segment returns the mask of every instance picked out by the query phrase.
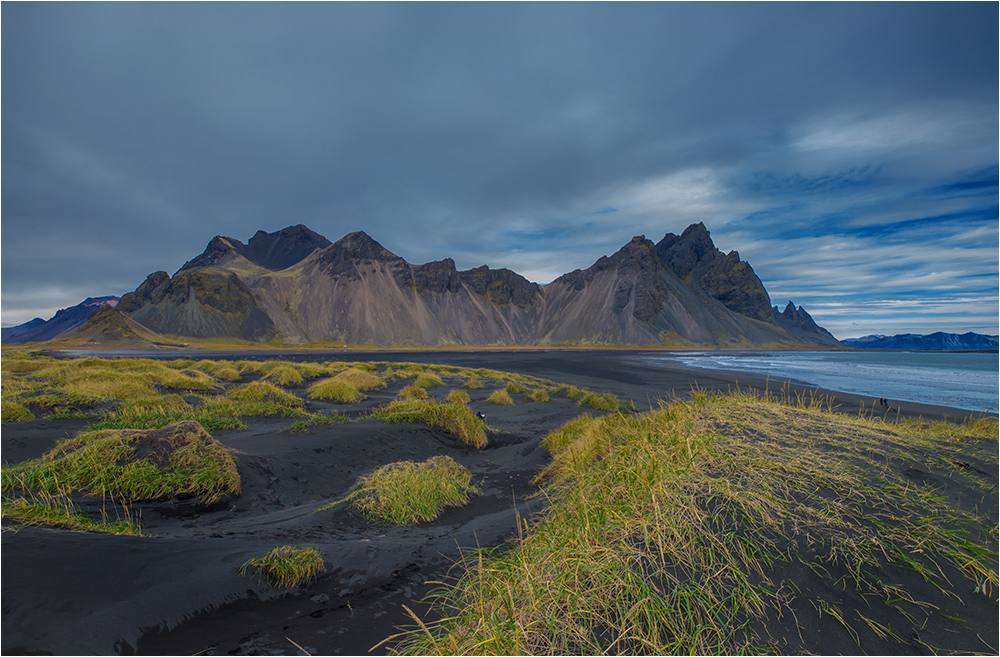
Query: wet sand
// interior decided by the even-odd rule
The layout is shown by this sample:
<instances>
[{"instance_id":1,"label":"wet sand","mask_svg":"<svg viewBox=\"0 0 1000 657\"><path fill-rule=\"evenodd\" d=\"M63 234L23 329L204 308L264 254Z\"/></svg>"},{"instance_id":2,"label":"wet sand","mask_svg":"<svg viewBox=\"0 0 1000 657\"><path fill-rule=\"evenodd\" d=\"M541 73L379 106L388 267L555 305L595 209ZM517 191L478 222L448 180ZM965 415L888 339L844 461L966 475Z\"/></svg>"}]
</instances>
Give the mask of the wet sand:
<instances>
[{"instance_id":1,"label":"wet sand","mask_svg":"<svg viewBox=\"0 0 1000 657\"><path fill-rule=\"evenodd\" d=\"M299 646L313 654L364 654L408 621L403 604L421 614L420 599L445 577L461 549L502 544L516 533L517 521L544 508L530 480L549 460L539 445L542 436L583 411L573 401L555 397L548 403L523 403L504 408L486 402L489 390L470 391L472 410L484 412L494 430L487 450L474 450L441 430L418 425L390 425L374 420L315 427L303 435L286 432L293 419L249 419L246 430L217 432L214 437L238 451L244 493L207 509L181 500L134 505L149 537L119 537L43 528L4 529L2 573L2 654L299 654ZM196 354L197 358L408 361L488 368L530 374L632 400L643 411L697 388L710 391L765 386L763 379L665 366L638 358L640 351L421 351L317 354ZM345 494L360 475L386 463L406 459L421 460L445 453L469 468L483 492L466 507L446 510L437 520L414 527L380 526L341 506L316 513L318 507ZM288 592L237 573L242 562L285 544L319 547L329 570L309 586ZM3 462L12 463L34 457L87 424L79 420L41 420L2 426ZM830 395L832 406L844 413L871 412L874 400L770 380L774 394ZM980 416L970 412L890 400L891 409L877 409L888 416L961 419ZM342 411L352 416L392 399L406 382L398 382L354 406L308 402L309 411ZM986 599L985 615L997 633L995 604ZM431 396L444 397L440 389L430 389ZM371 654L385 653L385 644Z\"/></svg>"}]
</instances>

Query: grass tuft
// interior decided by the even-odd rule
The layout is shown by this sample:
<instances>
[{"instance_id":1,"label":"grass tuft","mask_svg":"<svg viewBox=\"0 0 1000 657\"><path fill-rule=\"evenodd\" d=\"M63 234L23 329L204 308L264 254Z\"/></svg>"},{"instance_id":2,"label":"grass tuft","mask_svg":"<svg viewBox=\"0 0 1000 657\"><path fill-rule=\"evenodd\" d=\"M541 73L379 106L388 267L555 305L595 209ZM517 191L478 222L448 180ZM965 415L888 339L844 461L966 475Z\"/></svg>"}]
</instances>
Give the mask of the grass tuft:
<instances>
[{"instance_id":1,"label":"grass tuft","mask_svg":"<svg viewBox=\"0 0 1000 657\"><path fill-rule=\"evenodd\" d=\"M441 404L430 400L409 399L393 401L387 406L372 413L372 417L391 423L414 423L419 422L432 426L444 428L464 442L480 449L485 448L488 443L486 432L489 428L483 420L477 417L465 406L453 404Z\"/></svg>"},{"instance_id":2,"label":"grass tuft","mask_svg":"<svg viewBox=\"0 0 1000 657\"><path fill-rule=\"evenodd\" d=\"M450 404L461 404L463 405L471 403L471 398L465 390L459 389L455 389L450 391L446 398L446 402Z\"/></svg>"},{"instance_id":3,"label":"grass tuft","mask_svg":"<svg viewBox=\"0 0 1000 657\"><path fill-rule=\"evenodd\" d=\"M419 375L414 382L413 385L424 388L439 387L444 385L443 380L436 374L432 372L426 372Z\"/></svg>"},{"instance_id":4,"label":"grass tuft","mask_svg":"<svg viewBox=\"0 0 1000 657\"><path fill-rule=\"evenodd\" d=\"M315 383L311 386L308 391L309 398L315 400L326 400L341 403L353 404L362 401L365 397L357 388L343 380L339 380L335 377Z\"/></svg>"},{"instance_id":5,"label":"grass tuft","mask_svg":"<svg viewBox=\"0 0 1000 657\"><path fill-rule=\"evenodd\" d=\"M371 519L390 524L415 524L435 519L447 506L463 506L468 503L470 494L478 493L478 488L471 483L471 472L447 456L435 456L423 462L403 461L389 464L378 469L360 480L355 490L342 501L352 501L354 508Z\"/></svg>"},{"instance_id":6,"label":"grass tuft","mask_svg":"<svg viewBox=\"0 0 1000 657\"><path fill-rule=\"evenodd\" d=\"M504 405L508 406L516 404L509 394L506 390L502 389L493 392L486 400L497 405Z\"/></svg>"},{"instance_id":7,"label":"grass tuft","mask_svg":"<svg viewBox=\"0 0 1000 657\"><path fill-rule=\"evenodd\" d=\"M428 399L426 388L415 385L408 385L403 388L397 396L403 399L424 400Z\"/></svg>"},{"instance_id":8,"label":"grass tuft","mask_svg":"<svg viewBox=\"0 0 1000 657\"><path fill-rule=\"evenodd\" d=\"M362 392L384 388L386 384L380 377L370 372L361 370L356 367L352 367L342 371L335 376L333 380L348 384Z\"/></svg>"},{"instance_id":9,"label":"grass tuft","mask_svg":"<svg viewBox=\"0 0 1000 657\"><path fill-rule=\"evenodd\" d=\"M285 545L276 547L265 556L252 558L242 565L239 572L241 576L246 576L251 569L255 571L259 577L266 578L271 585L277 588L291 588L310 582L326 570L321 553L317 548L303 548L296 546Z\"/></svg>"},{"instance_id":10,"label":"grass tuft","mask_svg":"<svg viewBox=\"0 0 1000 657\"><path fill-rule=\"evenodd\" d=\"M3 401L0 404L0 421L5 422L21 422L34 420L35 416L27 407L19 403L10 401Z\"/></svg>"},{"instance_id":11,"label":"grass tuft","mask_svg":"<svg viewBox=\"0 0 1000 657\"><path fill-rule=\"evenodd\" d=\"M549 402L550 398L548 392L544 389L537 389L528 393L525 397L525 401L530 402Z\"/></svg>"}]
</instances>

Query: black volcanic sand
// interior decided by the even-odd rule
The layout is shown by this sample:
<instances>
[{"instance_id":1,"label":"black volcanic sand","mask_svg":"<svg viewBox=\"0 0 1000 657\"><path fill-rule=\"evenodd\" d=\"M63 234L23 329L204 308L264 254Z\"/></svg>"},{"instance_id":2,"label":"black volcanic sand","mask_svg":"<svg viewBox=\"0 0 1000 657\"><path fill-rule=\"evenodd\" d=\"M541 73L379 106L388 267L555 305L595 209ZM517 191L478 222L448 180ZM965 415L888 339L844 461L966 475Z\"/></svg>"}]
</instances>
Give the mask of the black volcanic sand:
<instances>
[{"instance_id":1,"label":"black volcanic sand","mask_svg":"<svg viewBox=\"0 0 1000 657\"><path fill-rule=\"evenodd\" d=\"M313 654L362 654L409 622L403 604L420 614L426 610L418 601L442 580L463 548L500 545L516 534L517 518L539 512L545 503L530 480L549 460L539 441L550 431L584 411L571 400L555 396L549 403L525 403L519 394L516 406L500 407L484 401L494 388L470 392L472 410L483 412L495 431L486 450L471 449L444 431L420 425L391 425L372 419L314 427L304 434L286 431L294 419L248 418L248 429L214 433L214 437L237 451L244 490L239 497L208 508L181 501L135 504L148 537L124 537L32 527L4 531L2 573L2 654L299 654L299 646ZM657 406L658 400L684 396L693 388L726 391L738 385L734 376L671 367L641 359L638 351L537 351L421 352L270 354L169 353L169 357L314 360L368 360L448 364L530 374L633 400L640 411ZM469 468L482 492L465 507L446 510L437 520L414 527L384 526L367 521L343 505L316 513L318 507L345 494L361 475L392 461L424 459L445 453ZM284 544L319 547L329 570L303 589L284 591L237 572L244 561ZM80 419L3 424L2 451L6 464L37 457L60 439L72 435L88 424ZM892 401L889 416L962 419L974 414L953 409ZM337 409L351 416L392 399L406 381L372 393L363 404L349 406L307 402L310 411ZM839 410L850 413L871 409L873 399L827 392ZM857 645L830 643L830 652L857 652ZM740 376L740 387L761 387L763 380ZM813 389L784 383L788 392L809 396ZM997 628L995 623L982 636L996 645ZM443 398L446 388L431 389L431 397ZM783 384L771 381L777 393ZM371 653L385 653L385 644Z\"/></svg>"}]
</instances>

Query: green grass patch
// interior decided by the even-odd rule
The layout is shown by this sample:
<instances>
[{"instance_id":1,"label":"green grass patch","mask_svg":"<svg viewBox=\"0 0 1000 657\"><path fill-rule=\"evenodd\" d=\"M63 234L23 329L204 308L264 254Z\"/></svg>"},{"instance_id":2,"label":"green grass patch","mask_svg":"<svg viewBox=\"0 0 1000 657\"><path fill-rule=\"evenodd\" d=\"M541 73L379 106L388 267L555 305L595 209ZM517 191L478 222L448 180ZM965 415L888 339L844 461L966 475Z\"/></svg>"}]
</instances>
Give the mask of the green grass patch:
<instances>
[{"instance_id":1,"label":"green grass patch","mask_svg":"<svg viewBox=\"0 0 1000 657\"><path fill-rule=\"evenodd\" d=\"M479 379L474 378L466 380L462 387L469 390L475 390L484 389L485 385Z\"/></svg>"},{"instance_id":2,"label":"green grass patch","mask_svg":"<svg viewBox=\"0 0 1000 657\"><path fill-rule=\"evenodd\" d=\"M256 381L237 386L226 392L224 396L225 400L236 403L234 408L235 414L250 415L266 415L291 416L303 414L303 400L273 384L266 381ZM222 400L215 399L216 405L219 409L225 408L225 404L217 403Z\"/></svg>"},{"instance_id":3,"label":"green grass patch","mask_svg":"<svg viewBox=\"0 0 1000 657\"><path fill-rule=\"evenodd\" d=\"M306 433L313 427L339 424L354 421L346 415L320 415L308 419L295 422L289 426L288 431L292 433Z\"/></svg>"},{"instance_id":4,"label":"green grass patch","mask_svg":"<svg viewBox=\"0 0 1000 657\"><path fill-rule=\"evenodd\" d=\"M315 383L308 389L308 395L310 399L332 401L338 403L344 403L351 404L361 402L365 397L357 388L343 380L339 380L335 377Z\"/></svg>"},{"instance_id":5,"label":"green grass patch","mask_svg":"<svg viewBox=\"0 0 1000 657\"><path fill-rule=\"evenodd\" d=\"M62 441L40 458L4 467L0 475L4 493L21 495L78 492L97 497L109 496L126 501L156 499L183 494L191 495L209 504L226 495L237 495L242 488L233 453L210 436L198 423L188 421L151 431L111 430L89 431Z\"/></svg>"},{"instance_id":6,"label":"green grass patch","mask_svg":"<svg viewBox=\"0 0 1000 657\"><path fill-rule=\"evenodd\" d=\"M968 451L996 466L997 422L960 425L885 422L781 403L748 394L704 395L645 414L577 418L550 434L544 441L554 460L539 478L550 504L535 525L522 531L512 548L469 552L463 562L465 573L455 585L434 593L436 620L410 630L397 649L410 654L730 654L782 652L782 645L768 643L769 624L806 621L786 619L788 609L817 609L809 624L823 623L792 652L823 652L819 631L872 632L871 620L842 614L837 599L814 602L815 593L780 584L777 578L794 583L797 569L824 577L824 590L856 593L874 605L908 602L892 626L902 648L930 614L956 613L938 606L971 590L997 595L997 536L995 522L961 511L927 487L913 484L897 464L917 461L975 481L976 475L960 465ZM898 593L878 575L896 568L915 570L943 595L924 600L914 591Z\"/></svg>"},{"instance_id":7,"label":"green grass patch","mask_svg":"<svg viewBox=\"0 0 1000 657\"><path fill-rule=\"evenodd\" d=\"M121 517L111 518L106 512L102 513L102 518L97 520L80 512L70 500L69 496L43 495L33 499L15 497L4 500L2 507L2 517L24 525L38 525L56 527L78 531L84 531L139 536L143 534L138 516L133 517L127 508Z\"/></svg>"},{"instance_id":8,"label":"green grass patch","mask_svg":"<svg viewBox=\"0 0 1000 657\"><path fill-rule=\"evenodd\" d=\"M461 404L463 405L471 403L471 398L465 390L459 389L455 389L450 391L446 398L446 403L453 404Z\"/></svg>"},{"instance_id":9,"label":"green grass patch","mask_svg":"<svg viewBox=\"0 0 1000 657\"><path fill-rule=\"evenodd\" d=\"M438 375L431 372L425 372L418 376L414 382L413 385L424 388L439 387L444 385L444 381Z\"/></svg>"},{"instance_id":10,"label":"green grass patch","mask_svg":"<svg viewBox=\"0 0 1000 657\"><path fill-rule=\"evenodd\" d=\"M277 588L291 588L310 582L326 570L321 553L317 548L304 548L296 546L285 545L276 547L263 557L255 557L242 564L239 573L245 577L252 569L260 578L266 578L271 585Z\"/></svg>"},{"instance_id":11,"label":"green grass patch","mask_svg":"<svg viewBox=\"0 0 1000 657\"><path fill-rule=\"evenodd\" d=\"M550 398L548 392L544 389L537 389L529 392L525 397L525 401L530 402L549 402Z\"/></svg>"},{"instance_id":12,"label":"green grass patch","mask_svg":"<svg viewBox=\"0 0 1000 657\"><path fill-rule=\"evenodd\" d=\"M34 414L26 407L20 403L9 401L3 401L0 404L0 419L3 422L20 422L29 421L35 419Z\"/></svg>"},{"instance_id":13,"label":"green grass patch","mask_svg":"<svg viewBox=\"0 0 1000 657\"><path fill-rule=\"evenodd\" d=\"M497 405L503 405L508 406L516 404L508 392L504 388L493 392L486 400Z\"/></svg>"},{"instance_id":14,"label":"green grass patch","mask_svg":"<svg viewBox=\"0 0 1000 657\"><path fill-rule=\"evenodd\" d=\"M425 400L429 398L426 388L412 384L404 387L397 396L402 399Z\"/></svg>"},{"instance_id":15,"label":"green grass patch","mask_svg":"<svg viewBox=\"0 0 1000 657\"><path fill-rule=\"evenodd\" d=\"M394 401L387 406L372 413L372 417L391 423L422 423L431 426L443 428L464 442L480 449L485 448L488 443L486 432L489 428L484 421L477 417L465 406L453 404L442 404L428 400L409 399Z\"/></svg>"},{"instance_id":16,"label":"green grass patch","mask_svg":"<svg viewBox=\"0 0 1000 657\"><path fill-rule=\"evenodd\" d=\"M505 389L508 394L520 394L528 392L528 388L520 382L514 381L510 381L507 385Z\"/></svg>"},{"instance_id":17,"label":"green grass patch","mask_svg":"<svg viewBox=\"0 0 1000 657\"><path fill-rule=\"evenodd\" d=\"M340 372L333 377L333 380L351 385L359 391L364 392L383 388L387 385L380 377L368 371L363 370L356 367L351 367Z\"/></svg>"},{"instance_id":18,"label":"green grass patch","mask_svg":"<svg viewBox=\"0 0 1000 657\"><path fill-rule=\"evenodd\" d=\"M360 480L355 490L341 501L352 501L352 506L368 518L390 524L410 525L435 519L448 506L463 506L468 503L470 494L478 493L478 488L472 484L470 471L447 456L435 456L423 462L403 461L389 464L378 469Z\"/></svg>"},{"instance_id":19,"label":"green grass patch","mask_svg":"<svg viewBox=\"0 0 1000 657\"><path fill-rule=\"evenodd\" d=\"M626 409L622 406L615 395L608 393L588 393L578 399L578 405L584 406L588 406L594 409L611 413L616 413Z\"/></svg>"}]
</instances>

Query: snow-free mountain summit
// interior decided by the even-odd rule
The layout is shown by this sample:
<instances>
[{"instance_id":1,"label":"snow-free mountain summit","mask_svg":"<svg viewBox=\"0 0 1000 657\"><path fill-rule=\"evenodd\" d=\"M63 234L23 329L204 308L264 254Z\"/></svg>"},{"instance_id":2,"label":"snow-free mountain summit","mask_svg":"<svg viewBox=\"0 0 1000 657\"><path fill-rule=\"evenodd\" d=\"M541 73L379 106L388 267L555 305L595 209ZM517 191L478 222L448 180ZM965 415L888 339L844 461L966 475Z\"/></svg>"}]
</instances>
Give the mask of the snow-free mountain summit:
<instances>
[{"instance_id":1,"label":"snow-free mountain summit","mask_svg":"<svg viewBox=\"0 0 1000 657\"><path fill-rule=\"evenodd\" d=\"M204 251L173 275L157 271L118 303L117 310L154 333L195 338L226 337L263 342L279 336L293 345L319 341L387 345L639 345L729 347L776 347L839 346L837 340L791 302L782 312L771 306L769 296L750 265L735 252L724 254L715 247L704 224L690 225L680 236L669 233L657 244L639 235L611 256L603 257L587 269L570 272L541 287L512 271L484 266L459 271L451 258L415 265L392 253L362 231L350 233L335 243L299 224L270 234L259 230L246 244L232 237L214 237Z\"/></svg>"}]
</instances>

